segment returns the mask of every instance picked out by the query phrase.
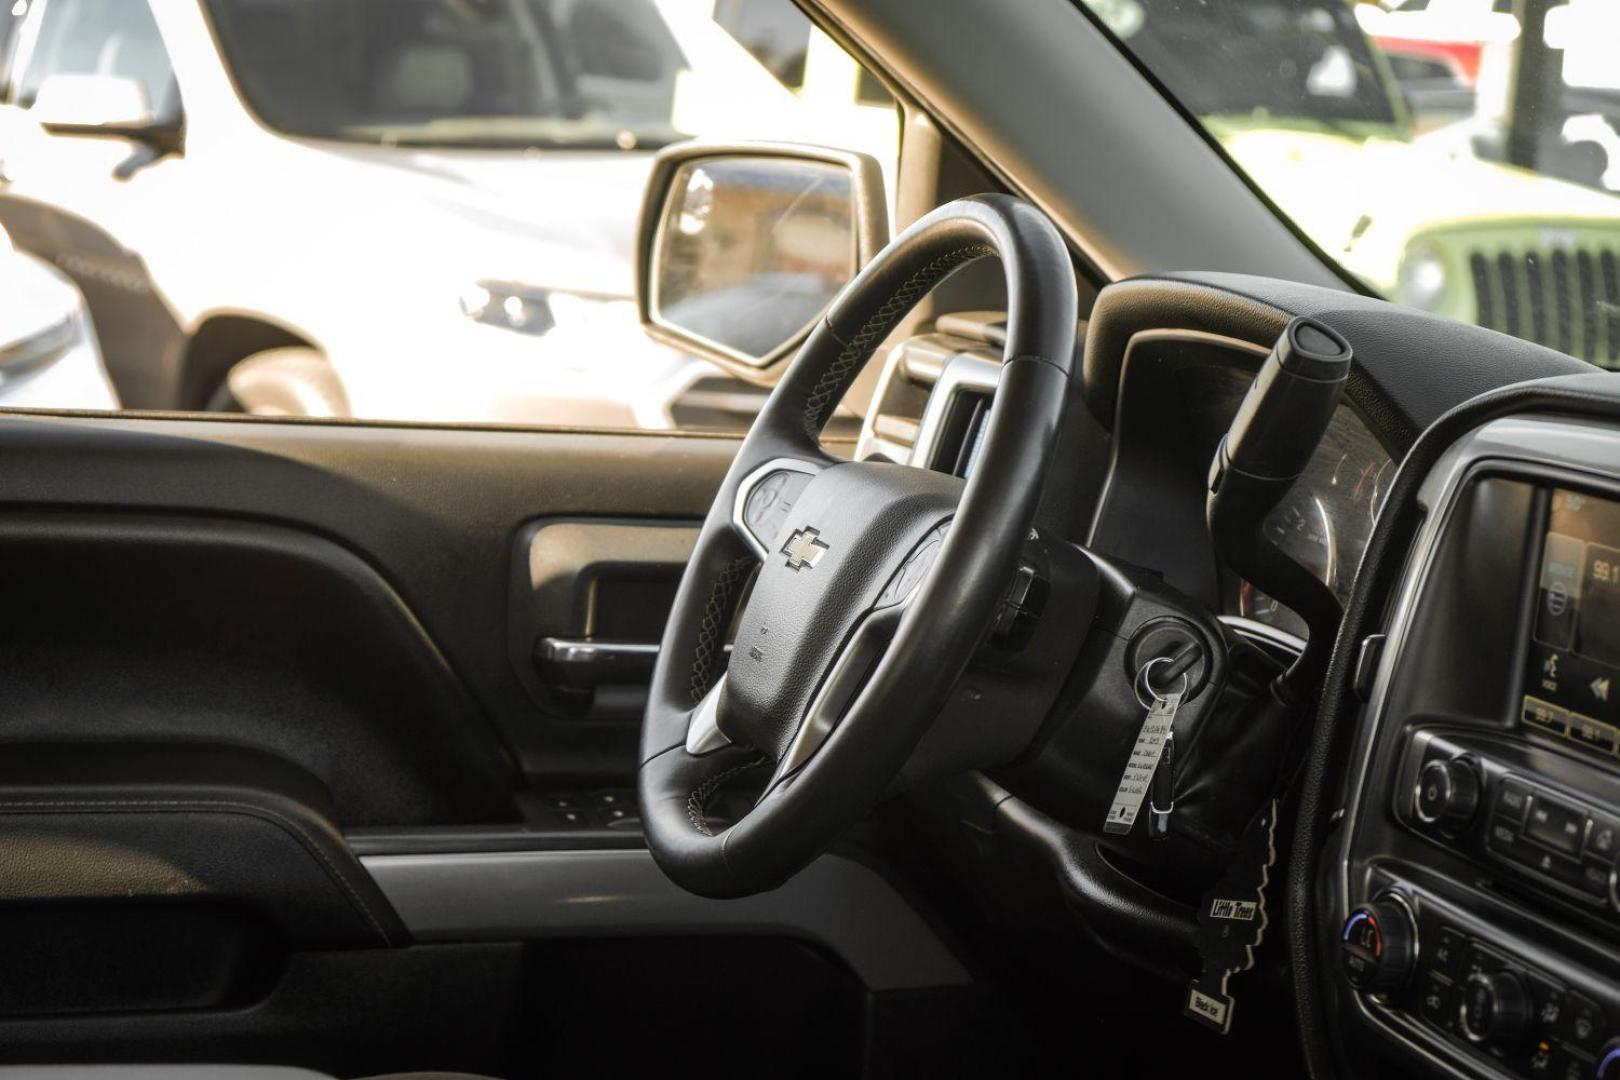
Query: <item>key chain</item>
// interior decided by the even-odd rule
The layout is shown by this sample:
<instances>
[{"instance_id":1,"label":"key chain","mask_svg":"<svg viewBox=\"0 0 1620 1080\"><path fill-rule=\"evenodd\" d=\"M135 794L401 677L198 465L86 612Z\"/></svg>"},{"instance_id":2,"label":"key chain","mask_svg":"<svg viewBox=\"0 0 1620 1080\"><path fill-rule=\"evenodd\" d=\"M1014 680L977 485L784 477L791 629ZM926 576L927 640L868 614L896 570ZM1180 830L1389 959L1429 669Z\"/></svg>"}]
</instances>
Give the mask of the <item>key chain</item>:
<instances>
[{"instance_id":1,"label":"key chain","mask_svg":"<svg viewBox=\"0 0 1620 1080\"><path fill-rule=\"evenodd\" d=\"M1190 677L1183 671L1181 689L1162 695L1154 688L1150 675L1155 665L1170 662L1170 657L1158 657L1145 663L1138 673L1134 688L1138 702L1148 711L1132 748L1103 826L1105 834L1120 835L1129 833L1139 813L1172 730L1177 712L1190 685ZM1152 702L1142 700L1144 687Z\"/></svg>"}]
</instances>

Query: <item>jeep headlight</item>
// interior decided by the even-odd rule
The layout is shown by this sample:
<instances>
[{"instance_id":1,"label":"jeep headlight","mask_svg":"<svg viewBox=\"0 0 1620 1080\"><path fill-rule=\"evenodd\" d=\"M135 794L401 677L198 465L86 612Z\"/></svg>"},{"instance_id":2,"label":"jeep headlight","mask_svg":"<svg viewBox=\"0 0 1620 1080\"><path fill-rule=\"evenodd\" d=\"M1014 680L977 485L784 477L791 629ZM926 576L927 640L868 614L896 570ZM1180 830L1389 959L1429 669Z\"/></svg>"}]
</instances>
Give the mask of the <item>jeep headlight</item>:
<instances>
[{"instance_id":1,"label":"jeep headlight","mask_svg":"<svg viewBox=\"0 0 1620 1080\"><path fill-rule=\"evenodd\" d=\"M515 283L485 280L463 289L459 298L460 307L464 315L476 322L536 337L544 335L555 327L556 322L551 303L551 295L547 290Z\"/></svg>"},{"instance_id":2,"label":"jeep headlight","mask_svg":"<svg viewBox=\"0 0 1620 1080\"><path fill-rule=\"evenodd\" d=\"M1397 284L1397 301L1423 310L1434 311L1438 310L1445 296L1449 282L1445 264L1436 253L1428 249L1415 249L1409 253L1402 265Z\"/></svg>"}]
</instances>

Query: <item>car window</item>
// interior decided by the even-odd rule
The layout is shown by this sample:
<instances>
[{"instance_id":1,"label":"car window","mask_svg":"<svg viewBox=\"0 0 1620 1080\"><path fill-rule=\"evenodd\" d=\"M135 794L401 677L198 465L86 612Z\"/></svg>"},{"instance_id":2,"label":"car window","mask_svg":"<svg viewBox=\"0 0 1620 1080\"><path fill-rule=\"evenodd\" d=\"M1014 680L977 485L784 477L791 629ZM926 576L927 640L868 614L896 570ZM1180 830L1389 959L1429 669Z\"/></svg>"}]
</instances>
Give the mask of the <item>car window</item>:
<instances>
[{"instance_id":1,"label":"car window","mask_svg":"<svg viewBox=\"0 0 1620 1080\"><path fill-rule=\"evenodd\" d=\"M1211 136L1249 178L1323 253L1368 288L1391 299L1539 342L1605 366L1620 367L1620 77L1613 61L1613 43L1620 39L1620 5L1604 0L1514 5L1486 0L1362 3L1345 0L1082 0L1084 6Z\"/></svg>"},{"instance_id":2,"label":"car window","mask_svg":"<svg viewBox=\"0 0 1620 1080\"><path fill-rule=\"evenodd\" d=\"M16 99L20 106L29 108L46 78L58 75L109 75L132 79L141 85L154 117L170 115L176 106L173 70L160 33L147 0L46 0L34 41L26 58L20 58ZM19 16L27 7L20 3L14 9Z\"/></svg>"},{"instance_id":3,"label":"car window","mask_svg":"<svg viewBox=\"0 0 1620 1080\"><path fill-rule=\"evenodd\" d=\"M15 0L14 5L7 5L0 0L0 94L8 84L11 60L15 47L16 28L20 24L21 16L27 11L27 0Z\"/></svg>"},{"instance_id":4,"label":"car window","mask_svg":"<svg viewBox=\"0 0 1620 1080\"><path fill-rule=\"evenodd\" d=\"M786 0L740 0L763 10L799 53L799 84L792 90L716 17L739 0L158 0L0 0L22 17L21 105L53 74L121 74L186 95L188 122L131 148L55 125L55 137L8 140L0 220L17 245L64 269L80 287L113 385L126 409L233 411L386 420L622 428L746 430L766 391L646 335L633 300L637 222L654 153L679 139L770 140L821 144L874 155L892 183L898 151L899 118L884 88ZM834 426L852 434L860 418L841 414ZM162 42L174 44L172 79Z\"/></svg>"}]
</instances>

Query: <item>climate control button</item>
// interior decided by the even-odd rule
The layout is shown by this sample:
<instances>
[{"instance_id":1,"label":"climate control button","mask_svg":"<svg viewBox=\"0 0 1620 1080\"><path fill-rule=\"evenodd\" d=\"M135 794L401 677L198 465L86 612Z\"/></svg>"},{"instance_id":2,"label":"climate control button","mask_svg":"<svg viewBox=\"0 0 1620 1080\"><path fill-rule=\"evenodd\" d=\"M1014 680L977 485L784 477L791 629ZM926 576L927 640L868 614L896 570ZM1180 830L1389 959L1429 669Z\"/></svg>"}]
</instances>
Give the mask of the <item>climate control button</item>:
<instances>
[{"instance_id":1,"label":"climate control button","mask_svg":"<svg viewBox=\"0 0 1620 1080\"><path fill-rule=\"evenodd\" d=\"M1472 973L1464 984L1459 1009L1459 1026L1465 1036L1472 1042L1507 1050L1514 1048L1524 1036L1530 1020L1530 1000L1523 980L1512 971Z\"/></svg>"},{"instance_id":2,"label":"climate control button","mask_svg":"<svg viewBox=\"0 0 1620 1080\"><path fill-rule=\"evenodd\" d=\"M1411 975L1417 958L1417 931L1407 904L1392 894L1387 894L1371 903L1354 909L1346 921L1341 936L1341 959L1347 978L1354 987L1371 993L1385 993L1404 987Z\"/></svg>"}]
</instances>

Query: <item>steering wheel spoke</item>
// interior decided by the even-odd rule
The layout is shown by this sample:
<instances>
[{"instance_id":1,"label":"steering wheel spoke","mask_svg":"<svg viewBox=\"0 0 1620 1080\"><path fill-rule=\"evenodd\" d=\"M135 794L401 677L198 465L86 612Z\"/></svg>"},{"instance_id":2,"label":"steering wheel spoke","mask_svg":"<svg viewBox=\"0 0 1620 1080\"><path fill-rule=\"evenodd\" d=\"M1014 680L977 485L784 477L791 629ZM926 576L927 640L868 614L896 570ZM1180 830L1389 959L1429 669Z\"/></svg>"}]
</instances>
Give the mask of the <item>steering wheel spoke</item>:
<instances>
[{"instance_id":1,"label":"steering wheel spoke","mask_svg":"<svg viewBox=\"0 0 1620 1080\"><path fill-rule=\"evenodd\" d=\"M892 642L908 603L904 600L889 606L876 609L866 615L856 627L849 640L830 665L816 694L786 749L780 757L761 798L769 798L781 783L794 775L808 763L831 735L857 698Z\"/></svg>"},{"instance_id":2,"label":"steering wheel spoke","mask_svg":"<svg viewBox=\"0 0 1620 1080\"><path fill-rule=\"evenodd\" d=\"M719 726L719 710L725 682L723 674L709 690L690 714L684 748L686 753L693 756L703 756L732 745L732 741Z\"/></svg>"}]
</instances>

